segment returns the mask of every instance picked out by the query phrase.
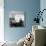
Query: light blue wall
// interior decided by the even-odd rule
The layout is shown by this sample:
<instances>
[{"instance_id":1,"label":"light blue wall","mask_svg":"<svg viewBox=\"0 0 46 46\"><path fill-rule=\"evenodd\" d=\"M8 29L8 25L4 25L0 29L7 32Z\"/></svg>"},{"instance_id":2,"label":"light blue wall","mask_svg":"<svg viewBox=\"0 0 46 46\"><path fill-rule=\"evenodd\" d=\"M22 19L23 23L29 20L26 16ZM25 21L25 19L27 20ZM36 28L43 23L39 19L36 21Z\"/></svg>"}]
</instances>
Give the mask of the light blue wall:
<instances>
[{"instance_id":1,"label":"light blue wall","mask_svg":"<svg viewBox=\"0 0 46 46\"><path fill-rule=\"evenodd\" d=\"M40 0L4 0L5 4L4 2L4 34L5 38L4 36L5 40L12 41L17 41L21 38L25 36L28 32L32 30L32 22L34 18L35 16L36 18L36 12L39 11L40 7ZM20 11L24 11L25 13L26 19L25 23L26 21L26 26L24 27L19 28L21 27L18 28L10 28L9 25L9 12L12 11L13 10L18 11L16 10Z\"/></svg>"},{"instance_id":2,"label":"light blue wall","mask_svg":"<svg viewBox=\"0 0 46 46\"><path fill-rule=\"evenodd\" d=\"M43 21L44 22L40 21L40 25L45 26L46 28L46 11L44 11L42 17L43 17ZM41 10L46 9L46 0L41 0L40 3L40 10L43 11Z\"/></svg>"}]
</instances>

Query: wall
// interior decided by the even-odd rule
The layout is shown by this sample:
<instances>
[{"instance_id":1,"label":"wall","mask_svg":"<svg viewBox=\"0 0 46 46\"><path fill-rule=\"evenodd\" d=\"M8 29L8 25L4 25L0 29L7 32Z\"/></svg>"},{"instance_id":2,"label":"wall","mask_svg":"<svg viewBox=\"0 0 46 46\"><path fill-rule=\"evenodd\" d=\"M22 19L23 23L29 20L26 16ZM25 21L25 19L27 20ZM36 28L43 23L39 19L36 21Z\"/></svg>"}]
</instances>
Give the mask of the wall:
<instances>
[{"instance_id":1,"label":"wall","mask_svg":"<svg viewBox=\"0 0 46 46\"><path fill-rule=\"evenodd\" d=\"M5 40L10 41L17 41L21 38L25 36L28 32L32 30L32 23L35 23L33 21L34 17L38 16L36 14L34 14L40 10L40 0L4 0L4 36ZM17 28L18 27L12 28L10 28L9 25L9 12L12 11L13 10L18 11L16 10L20 11L24 11L25 13L26 19L25 23L26 21L26 23L25 27L21 27Z\"/></svg>"},{"instance_id":2,"label":"wall","mask_svg":"<svg viewBox=\"0 0 46 46\"><path fill-rule=\"evenodd\" d=\"M46 0L40 0L40 7L41 11L44 9L46 9ZM40 21L40 25L45 26L46 26L46 19L45 21L46 17L46 11L44 11L42 16L44 20L42 21L44 22Z\"/></svg>"}]
</instances>

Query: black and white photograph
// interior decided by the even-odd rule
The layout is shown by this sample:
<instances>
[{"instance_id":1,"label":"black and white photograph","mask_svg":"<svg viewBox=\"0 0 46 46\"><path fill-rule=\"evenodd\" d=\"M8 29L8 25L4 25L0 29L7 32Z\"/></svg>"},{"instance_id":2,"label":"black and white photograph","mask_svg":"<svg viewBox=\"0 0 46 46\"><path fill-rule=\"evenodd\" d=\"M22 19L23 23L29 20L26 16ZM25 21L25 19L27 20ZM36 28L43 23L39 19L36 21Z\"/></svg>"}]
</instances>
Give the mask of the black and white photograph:
<instances>
[{"instance_id":1,"label":"black and white photograph","mask_svg":"<svg viewBox=\"0 0 46 46\"><path fill-rule=\"evenodd\" d=\"M10 27L24 27L24 12L20 11L11 11L9 15L9 23Z\"/></svg>"}]
</instances>

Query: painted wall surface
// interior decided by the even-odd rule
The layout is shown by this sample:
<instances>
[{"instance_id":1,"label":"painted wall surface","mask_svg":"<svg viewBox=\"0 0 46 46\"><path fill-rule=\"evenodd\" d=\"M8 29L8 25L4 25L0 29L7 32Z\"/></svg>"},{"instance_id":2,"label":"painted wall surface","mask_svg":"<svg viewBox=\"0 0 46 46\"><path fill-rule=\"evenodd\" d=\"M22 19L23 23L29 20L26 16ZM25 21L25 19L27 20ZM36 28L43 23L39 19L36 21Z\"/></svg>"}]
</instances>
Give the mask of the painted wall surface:
<instances>
[{"instance_id":1,"label":"painted wall surface","mask_svg":"<svg viewBox=\"0 0 46 46\"><path fill-rule=\"evenodd\" d=\"M34 17L38 16L36 14L36 12L38 12L40 8L40 0L4 0L4 36L5 40L10 41L18 41L19 39L24 37L28 32L32 30L32 25ZM26 24L25 27L20 27L16 28L18 27L12 28L10 28L9 25L9 12L13 10L18 11L24 11L25 13L26 18L24 19L26 19L25 24Z\"/></svg>"},{"instance_id":2,"label":"painted wall surface","mask_svg":"<svg viewBox=\"0 0 46 46\"><path fill-rule=\"evenodd\" d=\"M46 28L46 10L43 12L42 18L43 16L43 21L44 22L40 21L40 25L45 26ZM46 9L46 4L46 0L40 0L40 7L41 11L44 9Z\"/></svg>"}]
</instances>

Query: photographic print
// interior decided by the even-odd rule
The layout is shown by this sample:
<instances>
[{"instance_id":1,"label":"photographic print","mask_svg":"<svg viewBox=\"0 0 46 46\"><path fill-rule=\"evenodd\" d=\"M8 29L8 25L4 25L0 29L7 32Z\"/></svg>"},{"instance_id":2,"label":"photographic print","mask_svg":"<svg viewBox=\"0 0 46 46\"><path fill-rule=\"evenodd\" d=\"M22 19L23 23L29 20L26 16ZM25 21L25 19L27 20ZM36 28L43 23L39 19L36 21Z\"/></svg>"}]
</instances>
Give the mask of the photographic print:
<instances>
[{"instance_id":1,"label":"photographic print","mask_svg":"<svg viewBox=\"0 0 46 46\"><path fill-rule=\"evenodd\" d=\"M10 27L24 27L24 12L22 11L11 11L9 15L9 23Z\"/></svg>"}]
</instances>

